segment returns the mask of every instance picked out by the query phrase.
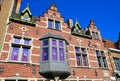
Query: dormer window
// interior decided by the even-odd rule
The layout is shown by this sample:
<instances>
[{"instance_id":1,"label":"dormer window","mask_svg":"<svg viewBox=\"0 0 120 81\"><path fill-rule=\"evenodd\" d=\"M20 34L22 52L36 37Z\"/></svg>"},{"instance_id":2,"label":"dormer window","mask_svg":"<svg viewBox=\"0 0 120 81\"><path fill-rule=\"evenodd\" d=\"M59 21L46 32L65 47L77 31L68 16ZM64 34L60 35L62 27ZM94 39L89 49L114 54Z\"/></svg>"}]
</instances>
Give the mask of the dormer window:
<instances>
[{"instance_id":1,"label":"dormer window","mask_svg":"<svg viewBox=\"0 0 120 81\"><path fill-rule=\"evenodd\" d=\"M95 39L99 40L99 34L96 32L92 32L92 38Z\"/></svg>"},{"instance_id":2,"label":"dormer window","mask_svg":"<svg viewBox=\"0 0 120 81\"><path fill-rule=\"evenodd\" d=\"M21 15L21 19L26 21L30 21L30 18L28 13L26 12L22 17Z\"/></svg>"},{"instance_id":3,"label":"dormer window","mask_svg":"<svg viewBox=\"0 0 120 81\"><path fill-rule=\"evenodd\" d=\"M48 19L48 28L57 30L61 30L60 21L52 20L53 19Z\"/></svg>"}]
</instances>

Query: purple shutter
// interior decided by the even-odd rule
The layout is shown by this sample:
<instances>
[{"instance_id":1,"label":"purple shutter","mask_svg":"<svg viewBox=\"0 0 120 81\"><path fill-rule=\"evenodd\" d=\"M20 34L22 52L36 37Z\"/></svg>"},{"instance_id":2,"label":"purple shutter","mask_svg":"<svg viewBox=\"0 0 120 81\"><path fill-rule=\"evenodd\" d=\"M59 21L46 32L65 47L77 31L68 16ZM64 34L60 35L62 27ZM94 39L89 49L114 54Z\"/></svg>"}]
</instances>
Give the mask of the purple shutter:
<instances>
[{"instance_id":1,"label":"purple shutter","mask_svg":"<svg viewBox=\"0 0 120 81\"><path fill-rule=\"evenodd\" d=\"M23 48L22 55L22 61L28 61L29 51L29 49L27 48Z\"/></svg>"},{"instance_id":2,"label":"purple shutter","mask_svg":"<svg viewBox=\"0 0 120 81\"><path fill-rule=\"evenodd\" d=\"M20 42L20 38L14 38L14 43L18 43L19 45Z\"/></svg>"},{"instance_id":3,"label":"purple shutter","mask_svg":"<svg viewBox=\"0 0 120 81\"><path fill-rule=\"evenodd\" d=\"M30 44L30 40L26 39L24 39L24 44L29 45Z\"/></svg>"},{"instance_id":4,"label":"purple shutter","mask_svg":"<svg viewBox=\"0 0 120 81\"><path fill-rule=\"evenodd\" d=\"M63 41L59 41L59 46L63 46Z\"/></svg>"},{"instance_id":5,"label":"purple shutter","mask_svg":"<svg viewBox=\"0 0 120 81\"><path fill-rule=\"evenodd\" d=\"M63 48L59 48L60 60L60 61L64 61L65 60L64 53L64 49Z\"/></svg>"},{"instance_id":6,"label":"purple shutter","mask_svg":"<svg viewBox=\"0 0 120 81\"><path fill-rule=\"evenodd\" d=\"M42 61L44 61L48 60L49 55L48 52L49 51L48 48L49 47L45 48L42 48Z\"/></svg>"},{"instance_id":7,"label":"purple shutter","mask_svg":"<svg viewBox=\"0 0 120 81\"><path fill-rule=\"evenodd\" d=\"M49 44L48 40L43 40L42 45L43 46L45 46Z\"/></svg>"},{"instance_id":8,"label":"purple shutter","mask_svg":"<svg viewBox=\"0 0 120 81\"><path fill-rule=\"evenodd\" d=\"M77 65L80 66L81 64L81 59L80 55L76 54Z\"/></svg>"},{"instance_id":9,"label":"purple shutter","mask_svg":"<svg viewBox=\"0 0 120 81\"><path fill-rule=\"evenodd\" d=\"M11 61L12 60L18 60L19 47L12 47Z\"/></svg>"},{"instance_id":10,"label":"purple shutter","mask_svg":"<svg viewBox=\"0 0 120 81\"><path fill-rule=\"evenodd\" d=\"M55 61L57 60L57 48L56 47L52 47L52 60Z\"/></svg>"}]
</instances>

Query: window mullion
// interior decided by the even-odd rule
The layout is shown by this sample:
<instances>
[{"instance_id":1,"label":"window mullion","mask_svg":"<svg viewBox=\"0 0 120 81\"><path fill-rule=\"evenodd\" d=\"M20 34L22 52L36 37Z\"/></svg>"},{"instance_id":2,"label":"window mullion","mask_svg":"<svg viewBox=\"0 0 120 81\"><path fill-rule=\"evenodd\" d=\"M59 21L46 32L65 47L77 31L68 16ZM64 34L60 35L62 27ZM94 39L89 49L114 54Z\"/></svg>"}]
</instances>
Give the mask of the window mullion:
<instances>
[{"instance_id":1,"label":"window mullion","mask_svg":"<svg viewBox=\"0 0 120 81\"><path fill-rule=\"evenodd\" d=\"M22 57L22 52L23 50L21 45L20 48L18 56L18 61L21 61Z\"/></svg>"},{"instance_id":2,"label":"window mullion","mask_svg":"<svg viewBox=\"0 0 120 81\"><path fill-rule=\"evenodd\" d=\"M52 38L50 38L49 40L48 38L48 43L49 41L48 45L49 55L48 53L49 57L49 61L50 61L54 60L52 58Z\"/></svg>"},{"instance_id":3,"label":"window mullion","mask_svg":"<svg viewBox=\"0 0 120 81\"><path fill-rule=\"evenodd\" d=\"M57 61L60 61L60 57L59 50L60 52L59 47L59 40L56 40L56 42L57 46L56 44L57 50Z\"/></svg>"}]
</instances>

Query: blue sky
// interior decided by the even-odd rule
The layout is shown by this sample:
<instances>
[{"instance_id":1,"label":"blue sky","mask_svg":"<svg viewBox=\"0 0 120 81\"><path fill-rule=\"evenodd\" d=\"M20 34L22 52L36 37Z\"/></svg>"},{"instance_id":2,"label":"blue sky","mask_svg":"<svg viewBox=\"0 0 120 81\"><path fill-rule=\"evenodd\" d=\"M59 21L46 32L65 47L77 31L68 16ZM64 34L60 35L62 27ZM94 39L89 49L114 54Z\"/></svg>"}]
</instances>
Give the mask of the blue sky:
<instances>
[{"instance_id":1,"label":"blue sky","mask_svg":"<svg viewBox=\"0 0 120 81\"><path fill-rule=\"evenodd\" d=\"M62 17L64 17L65 21L69 20L68 19L68 18L72 18L75 23L76 19L77 19L82 27L82 28L86 28L88 26L90 19L94 20L95 23L98 28L100 29L102 37L110 40L115 42L116 41L118 40L118 32L120 32L120 0L22 0L22 2L21 6L20 11L24 9L27 5L28 3L30 8L30 9L34 17L35 16L42 16L44 11L45 13L49 7L52 3L55 3L57 7L59 12L61 13Z\"/></svg>"}]
</instances>

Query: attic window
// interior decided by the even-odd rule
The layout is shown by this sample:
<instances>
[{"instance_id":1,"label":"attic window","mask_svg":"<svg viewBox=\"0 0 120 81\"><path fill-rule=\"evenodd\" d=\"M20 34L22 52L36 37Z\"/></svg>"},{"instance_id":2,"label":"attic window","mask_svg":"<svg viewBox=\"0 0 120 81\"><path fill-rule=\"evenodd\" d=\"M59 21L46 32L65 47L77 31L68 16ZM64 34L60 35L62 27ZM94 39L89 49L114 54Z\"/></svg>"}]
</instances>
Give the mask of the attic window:
<instances>
[{"instance_id":1,"label":"attic window","mask_svg":"<svg viewBox=\"0 0 120 81\"><path fill-rule=\"evenodd\" d=\"M26 21L30 21L30 18L28 13L27 12L25 13L21 16L21 19Z\"/></svg>"}]
</instances>

